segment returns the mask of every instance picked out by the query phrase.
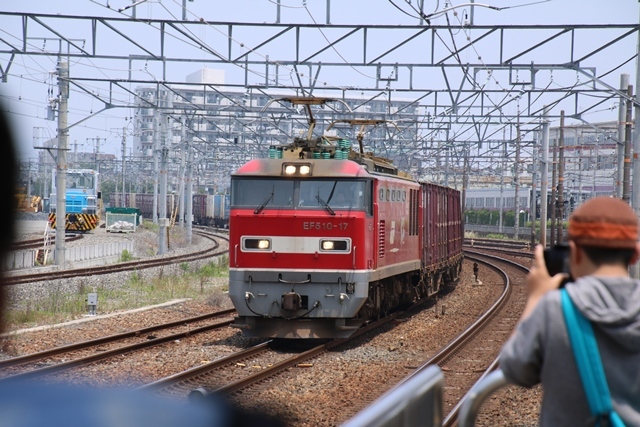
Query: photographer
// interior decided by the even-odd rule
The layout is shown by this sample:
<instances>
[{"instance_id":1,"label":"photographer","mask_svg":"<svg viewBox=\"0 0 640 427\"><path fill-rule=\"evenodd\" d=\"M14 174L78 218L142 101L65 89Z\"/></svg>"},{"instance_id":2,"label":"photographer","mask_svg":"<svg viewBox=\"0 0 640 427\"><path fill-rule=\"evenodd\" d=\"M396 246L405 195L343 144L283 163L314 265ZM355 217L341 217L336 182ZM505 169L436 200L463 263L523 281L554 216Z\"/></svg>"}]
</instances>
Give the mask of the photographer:
<instances>
[{"instance_id":1,"label":"photographer","mask_svg":"<svg viewBox=\"0 0 640 427\"><path fill-rule=\"evenodd\" d=\"M640 426L640 281L628 277L628 266L636 262L640 252L638 241L638 220L632 209L624 201L606 197L596 197L586 202L575 211L569 222L569 266L572 278L565 288L574 306L592 325L609 389L613 408L620 416L627 426ZM596 425L596 420L592 414L570 342L561 304L561 293L558 289L567 276L561 273L550 278L543 256L543 249L539 244L535 251L535 258L526 282L529 298L516 330L504 347L500 356L500 367L510 382L527 387L542 383L544 391L540 420L540 426L579 426Z\"/></svg>"}]
</instances>

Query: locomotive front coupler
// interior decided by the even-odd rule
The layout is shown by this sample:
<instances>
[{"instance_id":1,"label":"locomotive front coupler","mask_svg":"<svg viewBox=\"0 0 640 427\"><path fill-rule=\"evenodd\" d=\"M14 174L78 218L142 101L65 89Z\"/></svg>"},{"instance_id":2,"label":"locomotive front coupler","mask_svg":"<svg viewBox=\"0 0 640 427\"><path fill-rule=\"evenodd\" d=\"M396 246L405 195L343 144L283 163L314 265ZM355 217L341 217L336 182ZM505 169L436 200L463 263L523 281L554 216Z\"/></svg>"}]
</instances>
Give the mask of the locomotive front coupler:
<instances>
[{"instance_id":1,"label":"locomotive front coupler","mask_svg":"<svg viewBox=\"0 0 640 427\"><path fill-rule=\"evenodd\" d=\"M292 291L282 295L282 303L281 307L283 310L290 311L294 312L302 308L302 300L301 295L297 293Z\"/></svg>"}]
</instances>

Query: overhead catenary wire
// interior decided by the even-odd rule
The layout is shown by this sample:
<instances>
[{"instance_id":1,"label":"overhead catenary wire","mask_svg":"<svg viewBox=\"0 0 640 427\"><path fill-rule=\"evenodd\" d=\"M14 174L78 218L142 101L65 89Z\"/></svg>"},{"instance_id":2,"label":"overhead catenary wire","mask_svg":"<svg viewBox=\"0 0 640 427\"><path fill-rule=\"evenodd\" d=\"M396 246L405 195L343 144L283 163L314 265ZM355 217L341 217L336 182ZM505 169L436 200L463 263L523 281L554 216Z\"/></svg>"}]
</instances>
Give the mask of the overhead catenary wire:
<instances>
[{"instance_id":1,"label":"overhead catenary wire","mask_svg":"<svg viewBox=\"0 0 640 427\"><path fill-rule=\"evenodd\" d=\"M164 6L163 5L163 7L164 7Z\"/></svg>"},{"instance_id":2,"label":"overhead catenary wire","mask_svg":"<svg viewBox=\"0 0 640 427\"><path fill-rule=\"evenodd\" d=\"M493 103L494 107L496 106L500 107L505 105L504 102L508 101L508 99L503 98L503 100L497 102L493 101L493 98L487 98ZM470 105L469 107L465 107L465 109L460 111L469 111ZM494 78L494 74L492 73L490 77L490 78ZM541 94L537 96L536 100L540 98ZM483 88L484 86L475 86L478 87ZM496 79L495 81L498 85L499 84ZM157 81L156 77L153 79ZM411 2L406 2L409 3L411 6ZM480 83L476 82L476 85ZM473 48L475 49L475 44ZM511 89L506 89L509 90L513 90ZM482 95L480 96L484 96L486 95ZM502 84L501 87L503 87ZM458 49L453 49L456 50Z\"/></svg>"}]
</instances>

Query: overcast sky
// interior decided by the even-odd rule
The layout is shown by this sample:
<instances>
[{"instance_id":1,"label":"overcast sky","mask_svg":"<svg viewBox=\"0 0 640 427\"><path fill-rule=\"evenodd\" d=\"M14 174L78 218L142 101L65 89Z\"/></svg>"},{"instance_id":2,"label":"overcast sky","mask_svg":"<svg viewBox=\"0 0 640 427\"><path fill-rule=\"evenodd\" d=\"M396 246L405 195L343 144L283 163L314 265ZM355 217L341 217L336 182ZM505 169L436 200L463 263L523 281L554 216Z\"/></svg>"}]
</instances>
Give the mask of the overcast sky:
<instances>
[{"instance_id":1,"label":"overcast sky","mask_svg":"<svg viewBox=\"0 0 640 427\"><path fill-rule=\"evenodd\" d=\"M543 2L527 1L488 0L477 2L473 19L476 25L547 24L630 24L638 23L639 7L637 0L616 0L609 2L598 0L554 0ZM31 148L35 129L44 137L56 135L56 122L46 120L46 108L49 97L58 93L55 77L52 73L55 69L55 57L31 57L16 55L6 83L0 83L0 96L12 122L23 158L35 157L35 151ZM411 7L417 7L419 0L335 0L330 3L330 24L355 24L416 25L420 23ZM262 23L274 23L276 19L276 0L195 0L187 2L187 20L196 20ZM103 138L107 143L101 142L101 150L119 155L122 127L128 124L133 113L130 108L106 111L72 128L69 137L70 149L77 143L79 151L93 151L95 138ZM119 14L118 9L131 4L131 0L74 0L62 1L40 0L16 1L2 0L2 10L11 12L116 17L130 16L131 9ZM282 0L280 22L285 23L327 23L326 0ZM182 0L154 0L139 5L136 10L137 18L182 19ZM78 93L71 93L69 122L74 123L87 116L87 111L97 110L102 107L96 100ZM4 17L0 17L0 38L15 43L16 28ZM85 61L71 64L73 76L94 75L96 67ZM424 0L424 12L430 14L451 7L451 3L440 0ZM201 67L196 62L187 66L173 67L170 79L183 80L185 75ZM109 66L102 62L99 66L102 76L119 75L125 71L121 69L109 70ZM631 84L635 83L635 60L616 72L631 73ZM468 6L455 9L460 19L470 19ZM90 36L69 28L70 37L86 38ZM431 24L447 24L443 15L435 15ZM10 56L0 54L0 65L5 69ZM635 43L627 43L628 56L634 55ZM339 53L347 58L352 53L347 50ZM457 1L452 6L459 6L469 2ZM610 120L616 120L618 114L613 111ZM277 57L277 52L272 52L270 57ZM457 19L450 12L449 19ZM489 4L493 9L480 6ZM236 69L239 76L243 71ZM263 54L271 54L267 49Z\"/></svg>"}]
</instances>

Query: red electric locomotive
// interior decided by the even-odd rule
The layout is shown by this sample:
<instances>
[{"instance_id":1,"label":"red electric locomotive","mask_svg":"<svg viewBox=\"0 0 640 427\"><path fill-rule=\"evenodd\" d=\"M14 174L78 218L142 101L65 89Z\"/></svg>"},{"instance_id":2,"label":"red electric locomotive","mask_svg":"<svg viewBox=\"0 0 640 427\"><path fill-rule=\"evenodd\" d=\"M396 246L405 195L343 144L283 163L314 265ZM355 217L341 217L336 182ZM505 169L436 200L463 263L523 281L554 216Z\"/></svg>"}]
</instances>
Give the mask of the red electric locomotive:
<instances>
[{"instance_id":1,"label":"red electric locomotive","mask_svg":"<svg viewBox=\"0 0 640 427\"><path fill-rule=\"evenodd\" d=\"M272 158L253 160L241 167L231 178L230 247L229 253L230 273L229 293L238 314L232 326L241 328L246 335L279 338L325 338L346 337L367 321L381 317L397 306L436 293L445 283L457 280L462 264L462 229L459 192L450 188L418 182L401 174L387 161L350 150L346 141L330 143L324 139L299 140L282 150L272 150Z\"/></svg>"}]
</instances>

